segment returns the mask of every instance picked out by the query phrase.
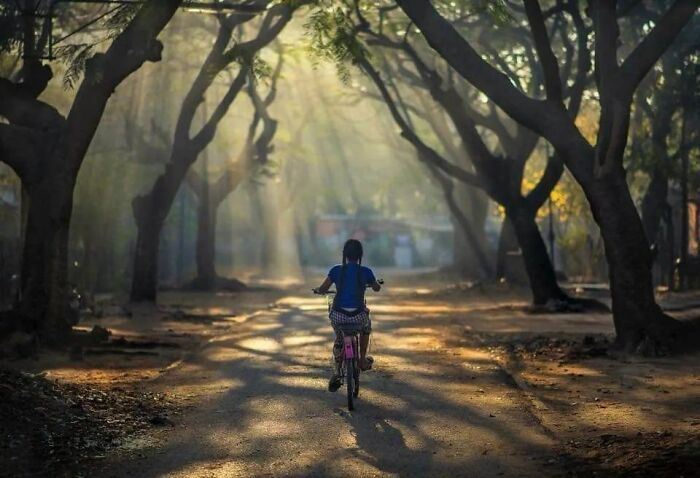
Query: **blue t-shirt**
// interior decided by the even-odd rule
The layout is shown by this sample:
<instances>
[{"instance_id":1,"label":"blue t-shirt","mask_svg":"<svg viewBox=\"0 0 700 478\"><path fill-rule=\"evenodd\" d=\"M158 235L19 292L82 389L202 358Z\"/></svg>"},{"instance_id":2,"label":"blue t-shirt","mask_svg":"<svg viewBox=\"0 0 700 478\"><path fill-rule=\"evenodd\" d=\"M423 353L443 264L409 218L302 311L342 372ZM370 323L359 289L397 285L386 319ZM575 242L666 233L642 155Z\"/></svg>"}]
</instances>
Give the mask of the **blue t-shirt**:
<instances>
[{"instance_id":1,"label":"blue t-shirt","mask_svg":"<svg viewBox=\"0 0 700 478\"><path fill-rule=\"evenodd\" d=\"M336 302L336 306L347 309L356 309L364 306L364 298L365 286L377 282L373 272L370 268L353 263L348 263L345 267L344 275L342 283L342 288ZM330 269L328 276L338 290L342 265L336 265ZM361 274L358 281L358 273Z\"/></svg>"}]
</instances>

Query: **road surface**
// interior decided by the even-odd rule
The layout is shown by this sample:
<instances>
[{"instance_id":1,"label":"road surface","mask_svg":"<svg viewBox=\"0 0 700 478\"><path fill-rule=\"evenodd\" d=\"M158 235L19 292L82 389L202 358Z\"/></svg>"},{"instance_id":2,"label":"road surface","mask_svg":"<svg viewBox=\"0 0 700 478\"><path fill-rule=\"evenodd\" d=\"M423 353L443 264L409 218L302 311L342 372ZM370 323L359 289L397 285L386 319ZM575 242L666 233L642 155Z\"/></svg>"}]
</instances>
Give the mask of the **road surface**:
<instances>
[{"instance_id":1,"label":"road surface","mask_svg":"<svg viewBox=\"0 0 700 478\"><path fill-rule=\"evenodd\" d=\"M452 312L401 297L384 295L370 297L375 332L371 347L376 369L362 375L361 393L354 412L347 412L344 387L334 394L327 391L332 336L323 298L290 297L236 325L229 332L216 338L163 379L163 386L174 394L190 397L191 409L161 438L136 440L105 464L104 476L145 477L325 476L337 477L391 476L557 476L554 442L532 414L522 392L486 351L472 345Z\"/></svg>"}]
</instances>

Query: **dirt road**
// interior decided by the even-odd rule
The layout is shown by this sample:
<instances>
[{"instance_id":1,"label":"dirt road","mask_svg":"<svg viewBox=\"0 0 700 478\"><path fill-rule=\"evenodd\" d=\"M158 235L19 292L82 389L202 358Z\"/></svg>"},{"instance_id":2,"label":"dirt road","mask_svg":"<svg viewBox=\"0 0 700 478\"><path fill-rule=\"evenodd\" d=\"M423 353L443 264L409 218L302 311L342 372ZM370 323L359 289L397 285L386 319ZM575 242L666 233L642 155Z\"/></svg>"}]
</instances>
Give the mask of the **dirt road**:
<instances>
[{"instance_id":1,"label":"dirt road","mask_svg":"<svg viewBox=\"0 0 700 478\"><path fill-rule=\"evenodd\" d=\"M362 376L361 395L354 412L346 411L344 389L334 394L327 391L332 333L327 322L325 300L308 297L290 297L277 302L275 307L257 313L186 360L183 365L163 378L159 386L170 393L188 398L192 409L168 432L128 444L121 453L104 463L103 476L179 477L282 476L522 476L558 475L552 440L531 413L521 391L488 354L463 340L464 328L432 306L384 295L371 298L375 330L372 353L376 358L376 369ZM460 347L446 347L447 342L466 342Z\"/></svg>"}]
</instances>

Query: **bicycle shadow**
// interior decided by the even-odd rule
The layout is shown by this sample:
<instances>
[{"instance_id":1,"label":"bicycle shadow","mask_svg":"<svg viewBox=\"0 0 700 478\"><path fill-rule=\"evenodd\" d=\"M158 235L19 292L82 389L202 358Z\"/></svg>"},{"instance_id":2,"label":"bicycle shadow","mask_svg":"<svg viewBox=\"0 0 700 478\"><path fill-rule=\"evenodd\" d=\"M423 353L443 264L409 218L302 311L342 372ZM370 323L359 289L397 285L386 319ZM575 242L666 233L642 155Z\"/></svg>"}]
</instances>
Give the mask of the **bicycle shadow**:
<instances>
[{"instance_id":1,"label":"bicycle shadow","mask_svg":"<svg viewBox=\"0 0 700 478\"><path fill-rule=\"evenodd\" d=\"M363 401L363 413L349 413L339 409L334 410L343 416L350 427L358 448L350 451L352 455L384 473L395 473L403 476L409 471L417 476L428 474L433 467L433 453L425 449L416 449L409 447L403 434L399 428L391 423L392 420L386 417L387 411L383 408ZM375 447L375 443L382 443L382 447Z\"/></svg>"}]
</instances>

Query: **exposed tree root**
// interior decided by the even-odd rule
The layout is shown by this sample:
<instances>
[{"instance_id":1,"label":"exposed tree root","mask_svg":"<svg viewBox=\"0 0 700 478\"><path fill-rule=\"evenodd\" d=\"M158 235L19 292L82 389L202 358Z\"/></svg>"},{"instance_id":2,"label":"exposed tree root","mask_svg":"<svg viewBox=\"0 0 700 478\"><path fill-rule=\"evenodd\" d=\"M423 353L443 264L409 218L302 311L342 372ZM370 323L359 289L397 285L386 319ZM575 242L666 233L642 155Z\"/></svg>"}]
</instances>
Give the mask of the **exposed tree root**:
<instances>
[{"instance_id":1,"label":"exposed tree root","mask_svg":"<svg viewBox=\"0 0 700 478\"><path fill-rule=\"evenodd\" d=\"M690 320L677 320L665 314L661 314L660 318L650 327L638 331L634 334L618 335L612 349L649 357L660 357L694 352L700 349L700 317Z\"/></svg>"},{"instance_id":2,"label":"exposed tree root","mask_svg":"<svg viewBox=\"0 0 700 478\"><path fill-rule=\"evenodd\" d=\"M530 313L573 313L594 312L607 313L611 311L607 305L596 299L590 298L574 298L564 295L564 297L555 299L549 299L545 304L534 304L529 307Z\"/></svg>"}]
</instances>

